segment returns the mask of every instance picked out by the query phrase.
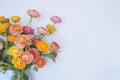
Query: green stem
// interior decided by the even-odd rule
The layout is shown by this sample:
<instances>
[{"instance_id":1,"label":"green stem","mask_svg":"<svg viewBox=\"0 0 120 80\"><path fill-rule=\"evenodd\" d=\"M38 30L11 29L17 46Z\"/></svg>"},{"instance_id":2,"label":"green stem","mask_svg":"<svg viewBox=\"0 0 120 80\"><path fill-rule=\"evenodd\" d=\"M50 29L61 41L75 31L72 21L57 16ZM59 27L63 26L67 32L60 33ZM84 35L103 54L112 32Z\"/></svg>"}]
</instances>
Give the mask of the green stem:
<instances>
[{"instance_id":1,"label":"green stem","mask_svg":"<svg viewBox=\"0 0 120 80\"><path fill-rule=\"evenodd\" d=\"M32 24L33 17L30 17L30 19L27 25L28 27L29 23L31 28Z\"/></svg>"},{"instance_id":2,"label":"green stem","mask_svg":"<svg viewBox=\"0 0 120 80\"><path fill-rule=\"evenodd\" d=\"M16 69L14 67L9 64L4 62L3 64L8 66L12 68L10 69Z\"/></svg>"}]
</instances>

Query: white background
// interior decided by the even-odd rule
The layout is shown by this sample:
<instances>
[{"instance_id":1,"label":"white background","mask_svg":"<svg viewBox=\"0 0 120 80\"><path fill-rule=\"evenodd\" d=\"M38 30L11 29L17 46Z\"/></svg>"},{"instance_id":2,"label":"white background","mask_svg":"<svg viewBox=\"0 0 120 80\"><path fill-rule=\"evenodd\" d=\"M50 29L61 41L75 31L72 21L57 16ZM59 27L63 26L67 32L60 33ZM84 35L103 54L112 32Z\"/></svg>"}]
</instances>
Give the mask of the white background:
<instances>
[{"instance_id":1,"label":"white background","mask_svg":"<svg viewBox=\"0 0 120 80\"><path fill-rule=\"evenodd\" d=\"M47 61L47 65L42 69L40 69L38 73L31 70L32 80L120 80L120 0L0 0L0 15L3 15L9 17L13 15L19 15L23 18L21 24L25 25L27 22L29 17L27 15L26 10L33 8L33 9L37 9L41 14L42 15L40 19L34 19L33 25L34 29L35 27L44 26L48 23L52 23L49 19L52 15L56 15L60 16L63 20L64 21L60 24L56 25L57 29L57 33L47 38L48 41L51 42L54 40L60 43L61 47L61 51L58 56L57 58L57 62L56 64L49 60ZM9 72L4 75L0 74L0 80L10 80L10 72Z\"/></svg>"}]
</instances>

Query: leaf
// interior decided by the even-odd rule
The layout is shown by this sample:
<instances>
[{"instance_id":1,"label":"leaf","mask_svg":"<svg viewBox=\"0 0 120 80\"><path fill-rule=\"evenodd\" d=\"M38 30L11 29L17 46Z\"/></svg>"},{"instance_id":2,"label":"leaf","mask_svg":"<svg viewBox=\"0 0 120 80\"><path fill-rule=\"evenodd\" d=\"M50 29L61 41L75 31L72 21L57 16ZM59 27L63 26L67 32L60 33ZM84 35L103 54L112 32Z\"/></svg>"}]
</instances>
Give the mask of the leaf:
<instances>
[{"instance_id":1,"label":"leaf","mask_svg":"<svg viewBox=\"0 0 120 80\"><path fill-rule=\"evenodd\" d=\"M55 59L54 55L52 54L48 54L47 57L49 57L52 61L56 62Z\"/></svg>"},{"instance_id":2,"label":"leaf","mask_svg":"<svg viewBox=\"0 0 120 80\"><path fill-rule=\"evenodd\" d=\"M37 66L34 66L33 70L37 72L39 70Z\"/></svg>"}]
</instances>

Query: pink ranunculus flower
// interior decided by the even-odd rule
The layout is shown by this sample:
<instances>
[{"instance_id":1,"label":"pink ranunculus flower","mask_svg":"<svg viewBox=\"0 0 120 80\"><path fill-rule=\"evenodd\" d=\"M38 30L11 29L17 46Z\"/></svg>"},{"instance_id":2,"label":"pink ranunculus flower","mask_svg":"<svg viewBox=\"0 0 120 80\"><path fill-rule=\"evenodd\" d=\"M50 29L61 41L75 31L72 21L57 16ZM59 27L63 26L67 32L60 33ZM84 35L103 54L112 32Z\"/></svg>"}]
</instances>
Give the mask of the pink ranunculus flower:
<instances>
[{"instance_id":1,"label":"pink ranunculus flower","mask_svg":"<svg viewBox=\"0 0 120 80\"><path fill-rule=\"evenodd\" d=\"M32 29L32 28L27 26L23 26L23 32L26 34L34 34L34 29Z\"/></svg>"},{"instance_id":2,"label":"pink ranunculus flower","mask_svg":"<svg viewBox=\"0 0 120 80\"><path fill-rule=\"evenodd\" d=\"M46 28L42 27L38 27L38 32L41 34L45 35L49 35L49 32Z\"/></svg>"},{"instance_id":3,"label":"pink ranunculus flower","mask_svg":"<svg viewBox=\"0 0 120 80\"><path fill-rule=\"evenodd\" d=\"M27 45L30 40L30 38L26 35L20 35L16 37L14 42L17 48L22 49Z\"/></svg>"},{"instance_id":4,"label":"pink ranunculus flower","mask_svg":"<svg viewBox=\"0 0 120 80\"><path fill-rule=\"evenodd\" d=\"M61 23L62 21L63 20L59 17L57 16L54 16L50 17L51 21L56 24L57 23Z\"/></svg>"},{"instance_id":5,"label":"pink ranunculus flower","mask_svg":"<svg viewBox=\"0 0 120 80\"><path fill-rule=\"evenodd\" d=\"M20 57L21 61L25 64L29 64L33 61L33 57L35 57L31 54L29 53L31 52L26 51L24 52L20 55Z\"/></svg>"},{"instance_id":6,"label":"pink ranunculus flower","mask_svg":"<svg viewBox=\"0 0 120 80\"><path fill-rule=\"evenodd\" d=\"M34 17L32 18L36 18L40 17L40 14L37 10L33 9L29 9L27 12L29 16Z\"/></svg>"},{"instance_id":7,"label":"pink ranunculus flower","mask_svg":"<svg viewBox=\"0 0 120 80\"><path fill-rule=\"evenodd\" d=\"M32 48L28 51L33 55L34 59L33 57L33 62L35 62L39 59L40 55L40 54L37 49L33 48Z\"/></svg>"}]
</instances>

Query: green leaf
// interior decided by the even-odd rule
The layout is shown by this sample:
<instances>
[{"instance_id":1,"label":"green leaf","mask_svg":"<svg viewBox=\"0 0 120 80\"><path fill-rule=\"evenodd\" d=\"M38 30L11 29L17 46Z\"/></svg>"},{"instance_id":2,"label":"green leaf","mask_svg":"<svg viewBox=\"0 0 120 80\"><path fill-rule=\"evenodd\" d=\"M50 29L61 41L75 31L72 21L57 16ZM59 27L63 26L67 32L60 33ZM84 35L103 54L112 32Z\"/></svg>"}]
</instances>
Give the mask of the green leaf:
<instances>
[{"instance_id":1,"label":"green leaf","mask_svg":"<svg viewBox=\"0 0 120 80\"><path fill-rule=\"evenodd\" d=\"M52 54L48 54L47 57L49 57L52 61L56 62L55 59L54 55Z\"/></svg>"},{"instance_id":2,"label":"green leaf","mask_svg":"<svg viewBox=\"0 0 120 80\"><path fill-rule=\"evenodd\" d=\"M33 70L37 72L39 70L37 66L34 66Z\"/></svg>"}]
</instances>

